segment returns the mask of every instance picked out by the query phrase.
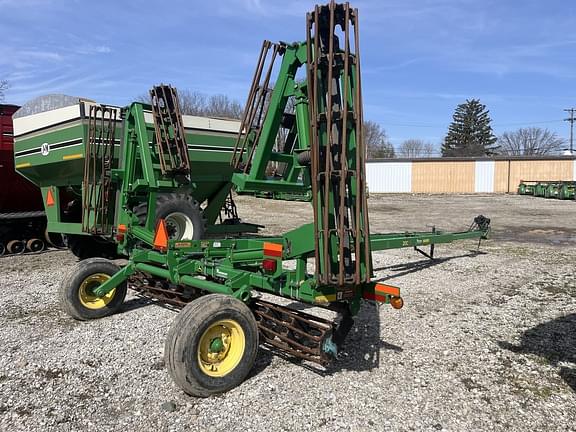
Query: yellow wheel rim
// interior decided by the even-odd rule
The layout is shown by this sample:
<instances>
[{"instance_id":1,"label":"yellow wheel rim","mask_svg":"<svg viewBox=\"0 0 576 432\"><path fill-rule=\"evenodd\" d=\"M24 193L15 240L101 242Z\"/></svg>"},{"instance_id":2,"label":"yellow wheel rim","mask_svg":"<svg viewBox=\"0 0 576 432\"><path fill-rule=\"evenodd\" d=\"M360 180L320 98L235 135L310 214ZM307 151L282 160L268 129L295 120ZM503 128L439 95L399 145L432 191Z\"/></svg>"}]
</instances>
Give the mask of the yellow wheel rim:
<instances>
[{"instance_id":1,"label":"yellow wheel rim","mask_svg":"<svg viewBox=\"0 0 576 432\"><path fill-rule=\"evenodd\" d=\"M79 295L80 303L85 307L89 309L100 309L106 306L114 297L116 289L112 289L109 293L101 297L96 296L93 294L93 290L108 280L110 276L104 273L96 273L85 278L81 284L79 290Z\"/></svg>"},{"instance_id":2,"label":"yellow wheel rim","mask_svg":"<svg viewBox=\"0 0 576 432\"><path fill-rule=\"evenodd\" d=\"M198 350L198 361L200 369L207 375L213 377L221 377L225 376L237 367L241 360L244 353L246 344L244 331L236 321L230 320L219 320L211 325L203 334L200 339Z\"/></svg>"}]
</instances>

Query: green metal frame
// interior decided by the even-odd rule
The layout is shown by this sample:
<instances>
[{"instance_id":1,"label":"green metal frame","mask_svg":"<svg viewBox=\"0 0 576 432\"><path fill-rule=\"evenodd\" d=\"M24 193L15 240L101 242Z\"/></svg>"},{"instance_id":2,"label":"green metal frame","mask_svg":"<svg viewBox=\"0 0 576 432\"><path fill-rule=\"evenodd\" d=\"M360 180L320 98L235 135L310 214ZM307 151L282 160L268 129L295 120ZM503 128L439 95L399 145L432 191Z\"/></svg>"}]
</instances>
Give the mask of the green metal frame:
<instances>
[{"instance_id":1,"label":"green metal frame","mask_svg":"<svg viewBox=\"0 0 576 432\"><path fill-rule=\"evenodd\" d=\"M270 99L266 115L261 128L261 132L256 143L256 134L253 130L240 137L240 145L251 150L255 146L251 167L248 173L235 173L232 178L236 192L242 194L251 194L265 198L309 201L311 198L309 173L306 166L298 164L298 154L310 149L309 134L310 127L307 92L307 84L296 80L296 74L299 68L306 64L307 54L307 48L305 43L294 43L290 45L282 44L282 48L279 53L283 57ZM274 151L279 128L290 97L294 97L295 121L289 133L295 137L295 142L293 147L283 152ZM269 162L281 162L285 164L284 172L281 178L267 178L266 172Z\"/></svg>"}]
</instances>

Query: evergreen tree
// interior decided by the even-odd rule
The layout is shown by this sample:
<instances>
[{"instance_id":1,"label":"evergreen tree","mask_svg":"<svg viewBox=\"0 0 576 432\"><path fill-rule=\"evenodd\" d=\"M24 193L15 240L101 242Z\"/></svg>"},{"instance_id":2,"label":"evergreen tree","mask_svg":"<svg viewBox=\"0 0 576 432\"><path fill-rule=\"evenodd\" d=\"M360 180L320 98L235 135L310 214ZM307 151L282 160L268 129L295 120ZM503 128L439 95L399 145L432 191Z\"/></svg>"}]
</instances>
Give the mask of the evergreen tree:
<instances>
[{"instance_id":1,"label":"evergreen tree","mask_svg":"<svg viewBox=\"0 0 576 432\"><path fill-rule=\"evenodd\" d=\"M497 139L492 130L490 125L491 119L485 105L481 104L478 99L472 99L458 105L453 116L453 120L450 126L442 147L442 157L461 156L480 156L493 155L499 147L496 145Z\"/></svg>"}]
</instances>

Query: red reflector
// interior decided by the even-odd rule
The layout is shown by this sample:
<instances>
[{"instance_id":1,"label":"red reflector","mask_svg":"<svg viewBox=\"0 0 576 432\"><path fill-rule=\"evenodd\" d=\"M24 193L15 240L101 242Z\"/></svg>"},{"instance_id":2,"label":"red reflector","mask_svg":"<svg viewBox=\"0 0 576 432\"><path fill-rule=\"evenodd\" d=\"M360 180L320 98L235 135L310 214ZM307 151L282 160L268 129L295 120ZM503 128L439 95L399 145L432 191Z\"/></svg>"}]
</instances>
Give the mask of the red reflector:
<instances>
[{"instance_id":1,"label":"red reflector","mask_svg":"<svg viewBox=\"0 0 576 432\"><path fill-rule=\"evenodd\" d=\"M46 206L50 207L53 206L54 206L55 202L52 191L52 189L50 188L47 193L46 200Z\"/></svg>"},{"instance_id":2,"label":"red reflector","mask_svg":"<svg viewBox=\"0 0 576 432\"><path fill-rule=\"evenodd\" d=\"M119 232L116 236L116 240L119 242L123 242L125 237L124 234L120 233Z\"/></svg>"},{"instance_id":3,"label":"red reflector","mask_svg":"<svg viewBox=\"0 0 576 432\"><path fill-rule=\"evenodd\" d=\"M366 292L364 293L363 294L363 298L367 300L371 300L379 302L386 302L387 298L386 295L379 295L374 293Z\"/></svg>"},{"instance_id":4,"label":"red reflector","mask_svg":"<svg viewBox=\"0 0 576 432\"><path fill-rule=\"evenodd\" d=\"M163 251L167 249L168 245L168 235L164 219L160 219L157 225L153 243L154 248L158 250Z\"/></svg>"},{"instance_id":5,"label":"red reflector","mask_svg":"<svg viewBox=\"0 0 576 432\"><path fill-rule=\"evenodd\" d=\"M264 253L265 256L268 256L281 257L283 248L282 244L273 243L269 242L265 242L263 245Z\"/></svg>"},{"instance_id":6,"label":"red reflector","mask_svg":"<svg viewBox=\"0 0 576 432\"><path fill-rule=\"evenodd\" d=\"M277 261L272 259L264 259L262 262L262 267L265 271L270 272L275 272L277 267Z\"/></svg>"}]
</instances>

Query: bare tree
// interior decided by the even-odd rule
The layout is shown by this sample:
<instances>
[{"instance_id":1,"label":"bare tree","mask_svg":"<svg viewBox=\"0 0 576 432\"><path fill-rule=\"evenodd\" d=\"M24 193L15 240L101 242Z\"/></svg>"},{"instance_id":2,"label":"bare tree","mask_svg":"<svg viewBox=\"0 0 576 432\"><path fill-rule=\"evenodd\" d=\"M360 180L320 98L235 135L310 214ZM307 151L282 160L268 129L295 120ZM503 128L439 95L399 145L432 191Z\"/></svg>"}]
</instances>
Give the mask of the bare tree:
<instances>
[{"instance_id":1,"label":"bare tree","mask_svg":"<svg viewBox=\"0 0 576 432\"><path fill-rule=\"evenodd\" d=\"M555 153L559 152L565 143L565 140L549 130L535 127L529 127L527 128L521 128L515 131L509 132L505 132L499 137L498 142L500 146L500 153L506 155L541 155Z\"/></svg>"},{"instance_id":2,"label":"bare tree","mask_svg":"<svg viewBox=\"0 0 576 432\"><path fill-rule=\"evenodd\" d=\"M243 108L241 104L235 100L230 99L227 95L213 95L208 97L200 92L188 90L178 90L179 101L182 114L202 116L221 117L240 119L243 112ZM135 99L140 102L150 103L150 98L148 94L139 96Z\"/></svg>"},{"instance_id":3,"label":"bare tree","mask_svg":"<svg viewBox=\"0 0 576 432\"><path fill-rule=\"evenodd\" d=\"M1 80L0 81L0 102L2 102L4 100L6 91L9 87L8 81L4 79L3 79Z\"/></svg>"},{"instance_id":4,"label":"bare tree","mask_svg":"<svg viewBox=\"0 0 576 432\"><path fill-rule=\"evenodd\" d=\"M418 139L408 139L403 142L398 150L399 156L406 158L429 157L433 155L434 151L434 147L431 143Z\"/></svg>"},{"instance_id":5,"label":"bare tree","mask_svg":"<svg viewBox=\"0 0 576 432\"><path fill-rule=\"evenodd\" d=\"M206 105L205 111L206 115L211 116L221 116L231 118L240 119L243 112L243 108L241 104L225 95L220 94L218 95L214 95L209 97Z\"/></svg>"},{"instance_id":6,"label":"bare tree","mask_svg":"<svg viewBox=\"0 0 576 432\"><path fill-rule=\"evenodd\" d=\"M206 96L200 92L187 90L178 90L179 101L180 107L183 114L194 115L204 115L205 111L206 103Z\"/></svg>"},{"instance_id":7,"label":"bare tree","mask_svg":"<svg viewBox=\"0 0 576 432\"><path fill-rule=\"evenodd\" d=\"M395 154L394 149L390 142L384 129L378 124L372 121L365 121L363 124L363 136L367 151L367 159L386 158L394 158Z\"/></svg>"}]
</instances>

